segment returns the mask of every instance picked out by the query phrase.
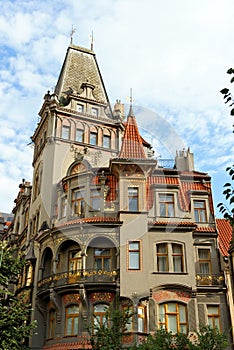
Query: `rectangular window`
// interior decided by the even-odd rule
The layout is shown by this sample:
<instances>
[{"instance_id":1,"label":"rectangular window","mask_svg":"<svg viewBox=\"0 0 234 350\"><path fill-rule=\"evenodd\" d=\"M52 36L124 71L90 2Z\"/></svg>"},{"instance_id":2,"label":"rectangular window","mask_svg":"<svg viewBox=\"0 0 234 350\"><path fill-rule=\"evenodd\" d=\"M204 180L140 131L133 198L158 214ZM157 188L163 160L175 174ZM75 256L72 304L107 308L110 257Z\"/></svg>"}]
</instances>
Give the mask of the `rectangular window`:
<instances>
[{"instance_id":1,"label":"rectangular window","mask_svg":"<svg viewBox=\"0 0 234 350\"><path fill-rule=\"evenodd\" d=\"M160 216L167 217L174 217L174 197L173 195L165 194L159 194L159 202L160 212Z\"/></svg>"},{"instance_id":2,"label":"rectangular window","mask_svg":"<svg viewBox=\"0 0 234 350\"><path fill-rule=\"evenodd\" d=\"M85 213L85 204L83 191L80 189L74 189L72 193L72 215L82 217L84 217Z\"/></svg>"},{"instance_id":3,"label":"rectangular window","mask_svg":"<svg viewBox=\"0 0 234 350\"><path fill-rule=\"evenodd\" d=\"M157 268L157 272L163 272L168 273L166 272L177 273L183 273L185 269L184 259L184 255L183 253L184 249L183 244L177 243L170 243L164 242L166 243L160 243L156 244L156 250Z\"/></svg>"},{"instance_id":4,"label":"rectangular window","mask_svg":"<svg viewBox=\"0 0 234 350\"><path fill-rule=\"evenodd\" d=\"M200 272L201 274L205 275L209 275L211 272L211 263L210 250L208 249L198 249L199 264Z\"/></svg>"},{"instance_id":5,"label":"rectangular window","mask_svg":"<svg viewBox=\"0 0 234 350\"><path fill-rule=\"evenodd\" d=\"M194 203L194 210L195 222L206 222L207 220L206 216L206 212L205 201L201 201L195 200Z\"/></svg>"},{"instance_id":6,"label":"rectangular window","mask_svg":"<svg viewBox=\"0 0 234 350\"><path fill-rule=\"evenodd\" d=\"M207 305L207 309L208 325L209 325L213 328L218 328L220 331L220 313L219 306L209 305Z\"/></svg>"},{"instance_id":7,"label":"rectangular window","mask_svg":"<svg viewBox=\"0 0 234 350\"><path fill-rule=\"evenodd\" d=\"M82 129L78 129L77 127L76 132L76 141L79 142L84 142L84 130Z\"/></svg>"},{"instance_id":8,"label":"rectangular window","mask_svg":"<svg viewBox=\"0 0 234 350\"><path fill-rule=\"evenodd\" d=\"M138 208L138 187L129 187L128 190L128 207L129 211L136 211L140 210Z\"/></svg>"},{"instance_id":9,"label":"rectangular window","mask_svg":"<svg viewBox=\"0 0 234 350\"><path fill-rule=\"evenodd\" d=\"M62 138L65 139L69 140L70 138L70 126L63 125L62 128Z\"/></svg>"},{"instance_id":10,"label":"rectangular window","mask_svg":"<svg viewBox=\"0 0 234 350\"><path fill-rule=\"evenodd\" d=\"M97 117L98 115L98 109L96 108L92 108L91 111L92 116Z\"/></svg>"},{"instance_id":11,"label":"rectangular window","mask_svg":"<svg viewBox=\"0 0 234 350\"><path fill-rule=\"evenodd\" d=\"M101 208L101 196L100 189L94 189L92 190L91 191L91 209L94 210L95 210L99 211Z\"/></svg>"},{"instance_id":12,"label":"rectangular window","mask_svg":"<svg viewBox=\"0 0 234 350\"><path fill-rule=\"evenodd\" d=\"M98 140L97 136L97 132L90 132L90 144L93 145L97 145L97 140Z\"/></svg>"},{"instance_id":13,"label":"rectangular window","mask_svg":"<svg viewBox=\"0 0 234 350\"><path fill-rule=\"evenodd\" d=\"M138 241L130 241L128 245L128 269L131 270L139 270L140 268L140 242Z\"/></svg>"},{"instance_id":14,"label":"rectangular window","mask_svg":"<svg viewBox=\"0 0 234 350\"><path fill-rule=\"evenodd\" d=\"M77 112L82 113L84 112L84 106L81 104L77 104Z\"/></svg>"},{"instance_id":15,"label":"rectangular window","mask_svg":"<svg viewBox=\"0 0 234 350\"><path fill-rule=\"evenodd\" d=\"M111 253L110 249L100 248L95 248L94 252L95 268L96 271L102 270L103 271L110 271L111 269Z\"/></svg>"},{"instance_id":16,"label":"rectangular window","mask_svg":"<svg viewBox=\"0 0 234 350\"><path fill-rule=\"evenodd\" d=\"M106 148L111 148L111 139L110 135L103 135L103 147Z\"/></svg>"}]
</instances>

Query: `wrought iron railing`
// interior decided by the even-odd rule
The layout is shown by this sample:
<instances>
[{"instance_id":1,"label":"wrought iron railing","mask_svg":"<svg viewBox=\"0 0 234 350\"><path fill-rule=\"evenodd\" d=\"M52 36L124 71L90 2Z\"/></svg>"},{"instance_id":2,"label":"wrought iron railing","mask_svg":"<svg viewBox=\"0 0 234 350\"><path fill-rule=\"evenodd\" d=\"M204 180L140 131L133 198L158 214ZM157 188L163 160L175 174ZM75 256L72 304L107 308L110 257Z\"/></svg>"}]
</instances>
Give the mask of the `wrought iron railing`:
<instances>
[{"instance_id":1,"label":"wrought iron railing","mask_svg":"<svg viewBox=\"0 0 234 350\"><path fill-rule=\"evenodd\" d=\"M200 273L196 275L196 278L197 286L224 286L225 282L224 277L224 275L220 274L204 274Z\"/></svg>"},{"instance_id":2,"label":"wrought iron railing","mask_svg":"<svg viewBox=\"0 0 234 350\"><path fill-rule=\"evenodd\" d=\"M59 286L74 284L81 283L116 283L119 273L117 269L111 271L87 269L88 270L83 270L69 271L53 274L43 279L38 282L38 291L45 290L49 288L53 285L54 287Z\"/></svg>"}]
</instances>

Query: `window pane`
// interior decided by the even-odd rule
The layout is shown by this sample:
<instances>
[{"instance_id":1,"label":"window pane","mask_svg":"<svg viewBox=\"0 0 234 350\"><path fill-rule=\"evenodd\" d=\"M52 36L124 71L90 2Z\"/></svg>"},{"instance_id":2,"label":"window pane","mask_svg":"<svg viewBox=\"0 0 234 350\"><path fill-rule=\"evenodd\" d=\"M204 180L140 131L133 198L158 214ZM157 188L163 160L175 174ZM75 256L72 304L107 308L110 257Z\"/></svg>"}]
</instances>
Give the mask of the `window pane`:
<instances>
[{"instance_id":1,"label":"window pane","mask_svg":"<svg viewBox=\"0 0 234 350\"><path fill-rule=\"evenodd\" d=\"M129 187L128 190L128 206L129 211L138 211L138 188L136 187Z\"/></svg>"},{"instance_id":2,"label":"window pane","mask_svg":"<svg viewBox=\"0 0 234 350\"><path fill-rule=\"evenodd\" d=\"M138 318L138 331L140 332L144 332L144 319L142 318Z\"/></svg>"},{"instance_id":3,"label":"window pane","mask_svg":"<svg viewBox=\"0 0 234 350\"><path fill-rule=\"evenodd\" d=\"M140 267L139 262L140 264L139 257L139 252L130 252L129 259L129 268L132 269L139 269L139 265Z\"/></svg>"},{"instance_id":4,"label":"window pane","mask_svg":"<svg viewBox=\"0 0 234 350\"><path fill-rule=\"evenodd\" d=\"M72 331L72 318L68 318L67 320L66 335L72 335L73 334Z\"/></svg>"},{"instance_id":5,"label":"window pane","mask_svg":"<svg viewBox=\"0 0 234 350\"><path fill-rule=\"evenodd\" d=\"M81 129L76 129L76 141L79 142L83 142L84 136L84 131Z\"/></svg>"},{"instance_id":6,"label":"window pane","mask_svg":"<svg viewBox=\"0 0 234 350\"><path fill-rule=\"evenodd\" d=\"M168 329L169 333L171 331L173 333L177 333L177 319L176 315L168 315Z\"/></svg>"},{"instance_id":7,"label":"window pane","mask_svg":"<svg viewBox=\"0 0 234 350\"><path fill-rule=\"evenodd\" d=\"M95 132L91 132L90 135L90 144L93 145L97 145L97 133Z\"/></svg>"},{"instance_id":8,"label":"window pane","mask_svg":"<svg viewBox=\"0 0 234 350\"><path fill-rule=\"evenodd\" d=\"M85 112L84 111L84 106L80 104L77 104L77 111L81 113Z\"/></svg>"},{"instance_id":9,"label":"window pane","mask_svg":"<svg viewBox=\"0 0 234 350\"><path fill-rule=\"evenodd\" d=\"M74 320L74 329L73 334L78 334L78 317L75 317Z\"/></svg>"},{"instance_id":10,"label":"window pane","mask_svg":"<svg viewBox=\"0 0 234 350\"><path fill-rule=\"evenodd\" d=\"M186 321L186 310L185 306L181 305L179 305L179 309L180 323L185 323Z\"/></svg>"},{"instance_id":11,"label":"window pane","mask_svg":"<svg viewBox=\"0 0 234 350\"><path fill-rule=\"evenodd\" d=\"M139 250L139 242L129 242L129 250Z\"/></svg>"},{"instance_id":12,"label":"window pane","mask_svg":"<svg viewBox=\"0 0 234 350\"><path fill-rule=\"evenodd\" d=\"M168 270L167 267L167 257L158 257L158 271L161 272L166 272Z\"/></svg>"},{"instance_id":13,"label":"window pane","mask_svg":"<svg viewBox=\"0 0 234 350\"><path fill-rule=\"evenodd\" d=\"M78 306L74 305L67 308L67 314L77 314L79 310Z\"/></svg>"},{"instance_id":14,"label":"window pane","mask_svg":"<svg viewBox=\"0 0 234 350\"><path fill-rule=\"evenodd\" d=\"M159 322L164 323L165 323L165 315L164 304L160 304L159 307Z\"/></svg>"},{"instance_id":15,"label":"window pane","mask_svg":"<svg viewBox=\"0 0 234 350\"><path fill-rule=\"evenodd\" d=\"M166 311L171 312L176 312L176 304L174 303L168 303L168 310Z\"/></svg>"},{"instance_id":16,"label":"window pane","mask_svg":"<svg viewBox=\"0 0 234 350\"><path fill-rule=\"evenodd\" d=\"M180 333L186 334L187 332L187 325L180 325Z\"/></svg>"},{"instance_id":17,"label":"window pane","mask_svg":"<svg viewBox=\"0 0 234 350\"><path fill-rule=\"evenodd\" d=\"M218 315L219 313L219 306L207 306L207 309L209 314L213 314Z\"/></svg>"},{"instance_id":18,"label":"window pane","mask_svg":"<svg viewBox=\"0 0 234 350\"><path fill-rule=\"evenodd\" d=\"M70 137L70 127L68 126L63 125L62 128L62 138L67 139L71 138Z\"/></svg>"},{"instance_id":19,"label":"window pane","mask_svg":"<svg viewBox=\"0 0 234 350\"><path fill-rule=\"evenodd\" d=\"M111 146L111 137L108 135L104 135L103 138L103 147L108 148L112 147Z\"/></svg>"}]
</instances>

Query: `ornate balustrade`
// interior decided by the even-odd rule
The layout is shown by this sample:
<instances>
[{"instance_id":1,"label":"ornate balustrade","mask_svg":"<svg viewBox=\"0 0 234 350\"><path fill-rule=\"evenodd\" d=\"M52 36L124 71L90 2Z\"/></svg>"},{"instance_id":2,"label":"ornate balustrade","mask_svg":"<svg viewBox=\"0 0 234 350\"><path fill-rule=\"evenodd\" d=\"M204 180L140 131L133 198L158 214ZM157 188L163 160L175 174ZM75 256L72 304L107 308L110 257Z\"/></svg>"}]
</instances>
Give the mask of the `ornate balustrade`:
<instances>
[{"instance_id":1,"label":"ornate balustrade","mask_svg":"<svg viewBox=\"0 0 234 350\"><path fill-rule=\"evenodd\" d=\"M110 271L87 269L89 270L83 270L69 271L53 274L43 279L38 282L38 292L48 289L52 286L56 287L59 286L74 284L80 283L84 284L85 283L115 283L119 275L118 269Z\"/></svg>"},{"instance_id":2,"label":"ornate balustrade","mask_svg":"<svg viewBox=\"0 0 234 350\"><path fill-rule=\"evenodd\" d=\"M197 286L224 286L225 282L224 279L224 275L220 274L204 274L200 273L196 275L196 278Z\"/></svg>"}]
</instances>

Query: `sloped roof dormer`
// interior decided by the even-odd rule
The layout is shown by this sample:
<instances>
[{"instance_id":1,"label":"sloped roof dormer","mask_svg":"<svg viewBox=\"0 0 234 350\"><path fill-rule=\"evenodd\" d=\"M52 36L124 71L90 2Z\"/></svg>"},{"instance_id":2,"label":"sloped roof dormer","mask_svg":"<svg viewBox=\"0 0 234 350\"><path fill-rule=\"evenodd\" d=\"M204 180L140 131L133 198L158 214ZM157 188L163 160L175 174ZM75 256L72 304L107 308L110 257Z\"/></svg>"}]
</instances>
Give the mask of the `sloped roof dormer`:
<instances>
[{"instance_id":1,"label":"sloped roof dormer","mask_svg":"<svg viewBox=\"0 0 234 350\"><path fill-rule=\"evenodd\" d=\"M132 106L130 106L130 108L125 128L122 144L121 149L119 154L119 158L132 159L146 159L146 155L144 149L142 141L142 137L140 135L137 124L136 119L133 112Z\"/></svg>"}]
</instances>

